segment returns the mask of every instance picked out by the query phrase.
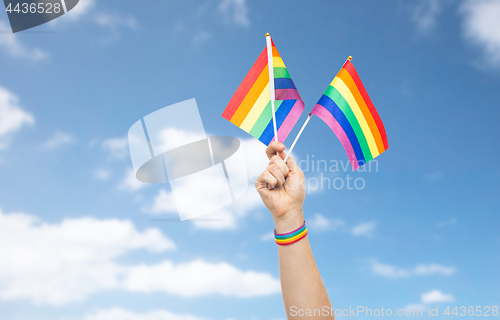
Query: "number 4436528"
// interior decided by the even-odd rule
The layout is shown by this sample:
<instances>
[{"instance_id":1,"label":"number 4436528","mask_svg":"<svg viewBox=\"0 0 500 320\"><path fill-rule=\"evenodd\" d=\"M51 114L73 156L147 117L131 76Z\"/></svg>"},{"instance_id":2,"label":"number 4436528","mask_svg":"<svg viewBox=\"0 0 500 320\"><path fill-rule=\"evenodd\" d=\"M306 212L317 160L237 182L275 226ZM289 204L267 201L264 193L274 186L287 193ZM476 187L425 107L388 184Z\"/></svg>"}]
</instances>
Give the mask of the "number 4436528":
<instances>
[{"instance_id":1,"label":"number 4436528","mask_svg":"<svg viewBox=\"0 0 500 320\"><path fill-rule=\"evenodd\" d=\"M24 3L17 3L13 9L10 2L6 8L6 11L10 13L14 12L21 13L60 13L62 9L60 3L54 3L56 4L48 3L30 3L32 4Z\"/></svg>"},{"instance_id":2,"label":"number 4436528","mask_svg":"<svg viewBox=\"0 0 500 320\"><path fill-rule=\"evenodd\" d=\"M465 307L467 306L462 306L458 307L456 305L451 311L449 306L445 309L444 314L448 316L487 316L485 317L492 316L498 316L498 306L492 306L494 307L486 306L471 306Z\"/></svg>"}]
</instances>

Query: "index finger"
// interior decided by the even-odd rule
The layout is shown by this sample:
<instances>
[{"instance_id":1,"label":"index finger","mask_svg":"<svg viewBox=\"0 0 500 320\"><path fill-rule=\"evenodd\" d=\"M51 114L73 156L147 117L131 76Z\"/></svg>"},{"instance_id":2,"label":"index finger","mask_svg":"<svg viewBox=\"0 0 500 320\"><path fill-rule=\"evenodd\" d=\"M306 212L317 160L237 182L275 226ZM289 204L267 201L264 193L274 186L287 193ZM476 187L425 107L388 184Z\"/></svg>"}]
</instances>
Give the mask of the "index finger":
<instances>
[{"instance_id":1,"label":"index finger","mask_svg":"<svg viewBox=\"0 0 500 320\"><path fill-rule=\"evenodd\" d=\"M280 156L283 160L286 155L284 152L285 148L285 145L277 141L272 141L268 146L266 149L266 154L268 157L270 159L277 154L278 151Z\"/></svg>"}]
</instances>

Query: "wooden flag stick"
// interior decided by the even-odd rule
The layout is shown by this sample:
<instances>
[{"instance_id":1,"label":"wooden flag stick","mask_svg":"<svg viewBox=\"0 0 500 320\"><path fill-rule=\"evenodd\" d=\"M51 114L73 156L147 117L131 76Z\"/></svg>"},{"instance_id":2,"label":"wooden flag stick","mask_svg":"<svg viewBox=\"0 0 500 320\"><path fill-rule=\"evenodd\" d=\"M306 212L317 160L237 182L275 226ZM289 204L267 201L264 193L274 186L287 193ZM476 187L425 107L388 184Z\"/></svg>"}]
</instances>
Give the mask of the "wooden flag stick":
<instances>
[{"instance_id":1,"label":"wooden flag stick","mask_svg":"<svg viewBox=\"0 0 500 320\"><path fill-rule=\"evenodd\" d=\"M274 104L275 100L275 94L274 77L273 62L272 47L271 38L269 33L266 33L266 42L267 46L268 64L269 78L270 92L270 99L271 103L273 120L274 136L275 141L278 141L277 124L276 125L275 106Z\"/></svg>"},{"instance_id":2,"label":"wooden flag stick","mask_svg":"<svg viewBox=\"0 0 500 320\"><path fill-rule=\"evenodd\" d=\"M303 125L296 137L291 146L284 160L285 164L289 156L293 150L294 147L296 143L300 137L305 128L310 120L312 115L310 114Z\"/></svg>"}]
</instances>

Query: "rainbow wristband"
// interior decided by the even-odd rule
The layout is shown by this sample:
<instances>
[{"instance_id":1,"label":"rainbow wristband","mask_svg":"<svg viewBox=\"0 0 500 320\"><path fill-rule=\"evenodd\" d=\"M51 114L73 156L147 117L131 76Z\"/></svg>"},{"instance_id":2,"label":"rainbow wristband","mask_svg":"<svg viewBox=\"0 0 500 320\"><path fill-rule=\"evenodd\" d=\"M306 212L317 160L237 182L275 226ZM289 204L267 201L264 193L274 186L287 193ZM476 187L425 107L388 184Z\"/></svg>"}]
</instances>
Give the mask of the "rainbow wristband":
<instances>
[{"instance_id":1,"label":"rainbow wristband","mask_svg":"<svg viewBox=\"0 0 500 320\"><path fill-rule=\"evenodd\" d=\"M307 234L307 230L306 225L304 220L304 224L299 228L291 232L283 234L277 234L275 228L274 232L275 240L278 245L289 245L299 241L304 238Z\"/></svg>"}]
</instances>

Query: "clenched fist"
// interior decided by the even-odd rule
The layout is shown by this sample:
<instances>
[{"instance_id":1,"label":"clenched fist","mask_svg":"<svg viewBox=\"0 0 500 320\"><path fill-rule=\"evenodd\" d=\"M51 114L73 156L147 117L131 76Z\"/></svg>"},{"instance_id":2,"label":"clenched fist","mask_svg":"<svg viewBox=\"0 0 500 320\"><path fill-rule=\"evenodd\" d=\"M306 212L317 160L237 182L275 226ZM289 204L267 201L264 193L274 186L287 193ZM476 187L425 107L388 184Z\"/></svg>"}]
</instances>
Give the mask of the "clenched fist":
<instances>
[{"instance_id":1,"label":"clenched fist","mask_svg":"<svg viewBox=\"0 0 500 320\"><path fill-rule=\"evenodd\" d=\"M285 146L277 141L273 141L266 149L266 153L270 161L268 166L262 174L258 178L255 183L256 188L265 205L270 211L273 217L276 227L277 233L287 232L297 229L302 225L304 220L303 213L303 204L305 197L304 175L294 160L290 156L287 160L287 163L284 162L285 154Z\"/></svg>"}]
</instances>

